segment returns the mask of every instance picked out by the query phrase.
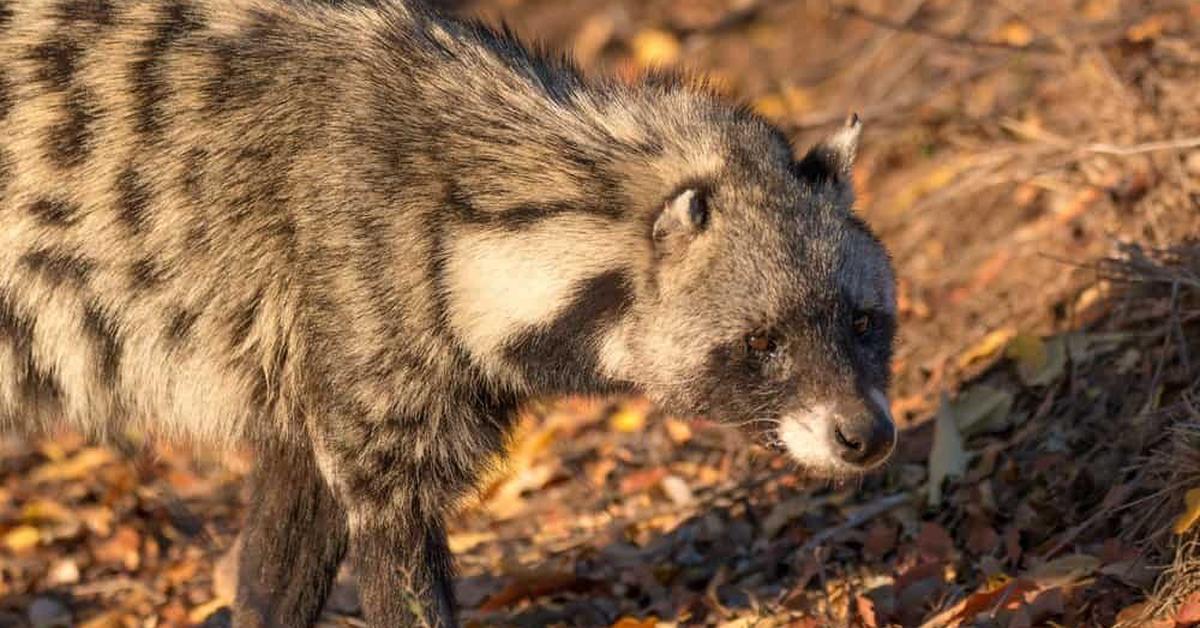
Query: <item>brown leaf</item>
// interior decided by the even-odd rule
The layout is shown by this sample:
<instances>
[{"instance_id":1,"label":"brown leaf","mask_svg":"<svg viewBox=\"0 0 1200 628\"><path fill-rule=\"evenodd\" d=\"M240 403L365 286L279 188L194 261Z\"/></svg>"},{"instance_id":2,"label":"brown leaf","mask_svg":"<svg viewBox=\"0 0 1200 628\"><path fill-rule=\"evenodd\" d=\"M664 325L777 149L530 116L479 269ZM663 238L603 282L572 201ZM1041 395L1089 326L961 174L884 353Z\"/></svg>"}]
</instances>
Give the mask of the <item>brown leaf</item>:
<instances>
[{"instance_id":1,"label":"brown leaf","mask_svg":"<svg viewBox=\"0 0 1200 628\"><path fill-rule=\"evenodd\" d=\"M612 624L611 628L655 628L659 621L657 617L651 616L643 619L628 617L622 617Z\"/></svg>"},{"instance_id":2,"label":"brown leaf","mask_svg":"<svg viewBox=\"0 0 1200 628\"><path fill-rule=\"evenodd\" d=\"M81 507L77 512L79 517L90 531L97 536L105 537L111 534L112 527L115 516L111 509L103 506Z\"/></svg>"},{"instance_id":3,"label":"brown leaf","mask_svg":"<svg viewBox=\"0 0 1200 628\"><path fill-rule=\"evenodd\" d=\"M685 506L691 503L694 499L693 493L687 482L678 476L674 475L667 475L660 481L660 487L664 494L674 503L678 506Z\"/></svg>"},{"instance_id":4,"label":"brown leaf","mask_svg":"<svg viewBox=\"0 0 1200 628\"><path fill-rule=\"evenodd\" d=\"M1173 526L1173 530L1175 534L1180 535L1185 533L1193 527L1200 518L1200 488L1188 489L1184 497L1185 505L1184 512L1179 515L1176 519Z\"/></svg>"},{"instance_id":5,"label":"brown leaf","mask_svg":"<svg viewBox=\"0 0 1200 628\"><path fill-rule=\"evenodd\" d=\"M456 554L467 552L481 544L493 541L498 537L495 532L483 532L479 533L469 532L460 532L448 535L447 539L447 543L452 552Z\"/></svg>"},{"instance_id":6,"label":"brown leaf","mask_svg":"<svg viewBox=\"0 0 1200 628\"><path fill-rule=\"evenodd\" d=\"M647 29L640 32L633 38L632 45L635 59L641 67L654 67L670 65L678 60L681 50L680 42L669 32L653 29Z\"/></svg>"},{"instance_id":7,"label":"brown leaf","mask_svg":"<svg viewBox=\"0 0 1200 628\"><path fill-rule=\"evenodd\" d=\"M170 602L159 610L159 625L168 627L185 626L189 625L187 609L180 600L175 600Z\"/></svg>"},{"instance_id":8,"label":"brown leaf","mask_svg":"<svg viewBox=\"0 0 1200 628\"><path fill-rule=\"evenodd\" d=\"M688 442L693 436L692 430L688 423L674 418L669 418L665 420L665 427L669 437L675 444L682 444Z\"/></svg>"},{"instance_id":9,"label":"brown leaf","mask_svg":"<svg viewBox=\"0 0 1200 628\"><path fill-rule=\"evenodd\" d=\"M1019 334L1011 341L1006 349L1006 357L1013 361L1021 381L1028 386L1045 386L1055 381L1063 374L1067 361L1066 343L1062 336L1054 337L1047 341L1038 336L1030 334Z\"/></svg>"},{"instance_id":10,"label":"brown leaf","mask_svg":"<svg viewBox=\"0 0 1200 628\"><path fill-rule=\"evenodd\" d=\"M1163 34L1169 23L1169 18L1164 14L1161 13L1148 16L1143 20L1129 27L1126 32L1126 38L1130 41L1136 43L1158 38Z\"/></svg>"},{"instance_id":11,"label":"brown leaf","mask_svg":"<svg viewBox=\"0 0 1200 628\"><path fill-rule=\"evenodd\" d=\"M194 624L202 624L211 615L227 605L223 600L215 599L195 607L188 613L188 620Z\"/></svg>"},{"instance_id":12,"label":"brown leaf","mask_svg":"<svg viewBox=\"0 0 1200 628\"><path fill-rule=\"evenodd\" d=\"M1060 557L1042 564L1029 571L1027 577L1037 582L1042 586L1048 588L1054 587L1069 586L1088 576L1092 575L1101 565L1101 561L1096 557L1086 554L1074 554Z\"/></svg>"},{"instance_id":13,"label":"brown leaf","mask_svg":"<svg viewBox=\"0 0 1200 628\"><path fill-rule=\"evenodd\" d=\"M1029 45L1033 40L1034 34L1031 28L1023 22L1013 19L1008 22L1000 29L995 38L998 42L1005 43L1011 46L1018 47L1024 47Z\"/></svg>"},{"instance_id":14,"label":"brown leaf","mask_svg":"<svg viewBox=\"0 0 1200 628\"><path fill-rule=\"evenodd\" d=\"M35 499L26 504L21 511L21 521L33 525L53 524L76 521L75 517L67 507L48 499Z\"/></svg>"},{"instance_id":15,"label":"brown leaf","mask_svg":"<svg viewBox=\"0 0 1200 628\"><path fill-rule=\"evenodd\" d=\"M35 483L54 481L77 480L82 479L100 467L115 461L115 456L111 451L101 448L88 448L61 462L52 462L41 466L33 471L31 478Z\"/></svg>"},{"instance_id":16,"label":"brown leaf","mask_svg":"<svg viewBox=\"0 0 1200 628\"><path fill-rule=\"evenodd\" d=\"M918 549L923 557L930 560L943 561L951 559L955 551L953 541L949 534L943 526L933 522L924 522L916 540Z\"/></svg>"},{"instance_id":17,"label":"brown leaf","mask_svg":"<svg viewBox=\"0 0 1200 628\"><path fill-rule=\"evenodd\" d=\"M119 526L111 538L100 543L93 548L93 554L96 561L102 563L119 564L131 571L136 570L140 563L140 556L139 552L141 541L141 536L134 528L127 526Z\"/></svg>"},{"instance_id":18,"label":"brown leaf","mask_svg":"<svg viewBox=\"0 0 1200 628\"><path fill-rule=\"evenodd\" d=\"M215 597L230 603L236 598L238 570L238 563L240 558L242 538L239 537L230 549L223 553L215 562L212 568L212 589Z\"/></svg>"},{"instance_id":19,"label":"brown leaf","mask_svg":"<svg viewBox=\"0 0 1200 628\"><path fill-rule=\"evenodd\" d=\"M880 625L873 600L863 595L856 595L855 600L856 608L859 619L866 628L876 628Z\"/></svg>"},{"instance_id":20,"label":"brown leaf","mask_svg":"<svg viewBox=\"0 0 1200 628\"><path fill-rule=\"evenodd\" d=\"M609 424L612 429L619 432L631 433L642 431L645 426L647 417L651 409L649 402L640 398L628 402L610 417Z\"/></svg>"},{"instance_id":21,"label":"brown leaf","mask_svg":"<svg viewBox=\"0 0 1200 628\"><path fill-rule=\"evenodd\" d=\"M28 525L22 525L14 528L5 533L2 540L4 546L11 551L19 553L27 551L37 546L40 541L41 537L40 533L36 527Z\"/></svg>"},{"instance_id":22,"label":"brown leaf","mask_svg":"<svg viewBox=\"0 0 1200 628\"><path fill-rule=\"evenodd\" d=\"M601 488L606 486L609 474L617 467L617 461L610 457L604 457L594 463L587 466L586 471L588 478L594 487Z\"/></svg>"},{"instance_id":23,"label":"brown leaf","mask_svg":"<svg viewBox=\"0 0 1200 628\"><path fill-rule=\"evenodd\" d=\"M940 583L944 580L945 568L945 564L941 562L925 562L910 568L903 572L896 578L895 587L898 594L902 594L910 587L919 582L926 580L935 580Z\"/></svg>"},{"instance_id":24,"label":"brown leaf","mask_svg":"<svg viewBox=\"0 0 1200 628\"><path fill-rule=\"evenodd\" d=\"M519 577L510 582L500 591L493 595L480 606L480 610L489 611L495 611L508 607L521 600L535 598L570 589L577 587L584 583L571 573L561 572L536 572Z\"/></svg>"},{"instance_id":25,"label":"brown leaf","mask_svg":"<svg viewBox=\"0 0 1200 628\"><path fill-rule=\"evenodd\" d=\"M600 13L587 19L576 33L573 46L575 56L581 65L587 66L592 64L613 38L616 31L616 24L612 16L607 13Z\"/></svg>"},{"instance_id":26,"label":"brown leaf","mask_svg":"<svg viewBox=\"0 0 1200 628\"><path fill-rule=\"evenodd\" d=\"M876 560L882 557L895 548L897 537L897 528L881 520L875 520L868 527L863 547L864 558L868 560Z\"/></svg>"},{"instance_id":27,"label":"brown leaf","mask_svg":"<svg viewBox=\"0 0 1200 628\"><path fill-rule=\"evenodd\" d=\"M968 527L966 546L969 551L975 554L992 554L999 544L999 536L992 527L980 519L972 519Z\"/></svg>"},{"instance_id":28,"label":"brown leaf","mask_svg":"<svg viewBox=\"0 0 1200 628\"><path fill-rule=\"evenodd\" d=\"M49 569L46 575L46 581L50 584L56 586L61 586L74 584L79 582L80 578L80 571L78 565L74 560L68 558L56 561Z\"/></svg>"},{"instance_id":29,"label":"brown leaf","mask_svg":"<svg viewBox=\"0 0 1200 628\"><path fill-rule=\"evenodd\" d=\"M1020 537L1020 531L1014 526L1010 526L1005 530L1004 535L1005 554L1010 563L1015 566L1018 565L1023 553Z\"/></svg>"},{"instance_id":30,"label":"brown leaf","mask_svg":"<svg viewBox=\"0 0 1200 628\"><path fill-rule=\"evenodd\" d=\"M1060 615L1066 610L1066 600L1062 588L1055 587L1044 591L1026 593L1027 607L1033 622L1044 622L1049 616Z\"/></svg>"},{"instance_id":31,"label":"brown leaf","mask_svg":"<svg viewBox=\"0 0 1200 628\"><path fill-rule=\"evenodd\" d=\"M1136 625L1140 628L1175 628L1175 622L1172 618L1147 619L1143 616L1149 612L1149 605L1145 602L1141 602L1124 608L1117 615L1115 623L1122 625Z\"/></svg>"},{"instance_id":32,"label":"brown leaf","mask_svg":"<svg viewBox=\"0 0 1200 628\"><path fill-rule=\"evenodd\" d=\"M78 628L130 628L139 625L135 618L118 611L111 611L89 619L78 624ZM182 625L186 624L186 616L184 616L176 625ZM165 616L164 619L170 619Z\"/></svg>"},{"instance_id":33,"label":"brown leaf","mask_svg":"<svg viewBox=\"0 0 1200 628\"><path fill-rule=\"evenodd\" d=\"M928 464L929 479L928 502L931 506L939 506L942 500L942 484L948 478L962 476L966 470L969 458L965 450L964 443L948 398L943 394L940 406L936 415L932 448L929 455Z\"/></svg>"},{"instance_id":34,"label":"brown leaf","mask_svg":"<svg viewBox=\"0 0 1200 628\"><path fill-rule=\"evenodd\" d=\"M187 583L193 578L200 569L200 562L195 560L183 560L167 567L162 574L166 581L171 585L177 587Z\"/></svg>"},{"instance_id":35,"label":"brown leaf","mask_svg":"<svg viewBox=\"0 0 1200 628\"><path fill-rule=\"evenodd\" d=\"M959 356L958 363L959 367L964 369L979 361L992 357L999 353L1016 334L1015 329L1008 327L991 332L975 345Z\"/></svg>"},{"instance_id":36,"label":"brown leaf","mask_svg":"<svg viewBox=\"0 0 1200 628\"><path fill-rule=\"evenodd\" d=\"M1176 612L1174 619L1177 623L1188 625L1198 623L1200 623L1200 592L1194 592L1183 601Z\"/></svg>"},{"instance_id":37,"label":"brown leaf","mask_svg":"<svg viewBox=\"0 0 1200 628\"><path fill-rule=\"evenodd\" d=\"M996 608L1008 608L1021 603L1024 593L1038 590L1036 583L1023 579L1015 579L999 586L987 590L979 591L967 597L958 613L953 616L952 620L965 622L971 620L980 613Z\"/></svg>"},{"instance_id":38,"label":"brown leaf","mask_svg":"<svg viewBox=\"0 0 1200 628\"><path fill-rule=\"evenodd\" d=\"M620 490L622 494L627 495L646 491L658 484L667 474L667 470L662 467L653 468L638 471L625 476L620 483Z\"/></svg>"}]
</instances>

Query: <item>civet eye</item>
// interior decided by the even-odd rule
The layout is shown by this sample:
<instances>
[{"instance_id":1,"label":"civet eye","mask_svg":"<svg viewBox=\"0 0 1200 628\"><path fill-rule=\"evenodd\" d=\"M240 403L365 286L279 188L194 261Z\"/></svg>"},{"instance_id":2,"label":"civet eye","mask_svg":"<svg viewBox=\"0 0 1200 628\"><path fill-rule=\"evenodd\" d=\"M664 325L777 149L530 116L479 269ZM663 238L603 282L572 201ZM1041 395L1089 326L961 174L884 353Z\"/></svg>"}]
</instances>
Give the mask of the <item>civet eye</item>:
<instances>
[{"instance_id":1,"label":"civet eye","mask_svg":"<svg viewBox=\"0 0 1200 628\"><path fill-rule=\"evenodd\" d=\"M872 316L868 313L864 312L859 312L855 314L852 323L853 329L857 335L862 336L866 335L872 330L873 326Z\"/></svg>"},{"instance_id":2,"label":"civet eye","mask_svg":"<svg viewBox=\"0 0 1200 628\"><path fill-rule=\"evenodd\" d=\"M760 356L769 356L775 353L777 346L776 340L769 334L761 332L756 332L747 335L746 340L747 347L750 352Z\"/></svg>"}]
</instances>

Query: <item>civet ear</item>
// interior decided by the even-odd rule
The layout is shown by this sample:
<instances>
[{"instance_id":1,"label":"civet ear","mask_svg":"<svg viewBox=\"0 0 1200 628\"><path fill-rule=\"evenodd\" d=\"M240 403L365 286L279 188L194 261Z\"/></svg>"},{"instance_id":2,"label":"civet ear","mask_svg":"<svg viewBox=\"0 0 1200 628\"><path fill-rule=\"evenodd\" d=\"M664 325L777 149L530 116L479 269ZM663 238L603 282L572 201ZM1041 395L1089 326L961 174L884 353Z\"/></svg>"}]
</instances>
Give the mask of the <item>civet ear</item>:
<instances>
[{"instance_id":1,"label":"civet ear","mask_svg":"<svg viewBox=\"0 0 1200 628\"><path fill-rule=\"evenodd\" d=\"M652 236L656 250L665 255L675 254L683 250L691 240L708 225L709 213L706 196L701 190L694 188L686 188L676 194L665 202L653 226Z\"/></svg>"},{"instance_id":2,"label":"civet ear","mask_svg":"<svg viewBox=\"0 0 1200 628\"><path fill-rule=\"evenodd\" d=\"M815 184L830 183L837 185L850 186L852 181L852 172L863 125L857 114L852 114L840 129L811 148L807 154L792 166L793 171L797 177Z\"/></svg>"}]
</instances>

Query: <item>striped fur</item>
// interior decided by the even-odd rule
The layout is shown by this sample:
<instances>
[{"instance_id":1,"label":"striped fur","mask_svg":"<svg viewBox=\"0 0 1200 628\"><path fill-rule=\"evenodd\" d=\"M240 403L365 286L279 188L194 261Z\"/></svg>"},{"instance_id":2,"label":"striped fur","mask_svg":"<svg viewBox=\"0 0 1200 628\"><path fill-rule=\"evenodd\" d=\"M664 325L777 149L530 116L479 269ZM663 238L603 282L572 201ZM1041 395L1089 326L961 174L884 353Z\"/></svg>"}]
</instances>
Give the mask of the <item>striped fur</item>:
<instances>
[{"instance_id":1,"label":"striped fur","mask_svg":"<svg viewBox=\"0 0 1200 628\"><path fill-rule=\"evenodd\" d=\"M876 463L836 456L848 432L883 416L894 322L891 268L880 244L852 214L849 170L859 127L853 124L796 162L783 136L757 117L677 80L658 77L637 85L585 80L568 64L530 52L511 37L398 0L367 3L261 0L0 0L0 427L34 430L62 420L99 435L131 425L215 448L248 441L260 454L234 618L238 625L302 625L313 621L345 549L353 546L367 618L377 626L455 623L442 519L500 451L517 404L535 394L643 391L673 412L713 414L787 447L813 472L838 475Z\"/></svg>"}]
</instances>

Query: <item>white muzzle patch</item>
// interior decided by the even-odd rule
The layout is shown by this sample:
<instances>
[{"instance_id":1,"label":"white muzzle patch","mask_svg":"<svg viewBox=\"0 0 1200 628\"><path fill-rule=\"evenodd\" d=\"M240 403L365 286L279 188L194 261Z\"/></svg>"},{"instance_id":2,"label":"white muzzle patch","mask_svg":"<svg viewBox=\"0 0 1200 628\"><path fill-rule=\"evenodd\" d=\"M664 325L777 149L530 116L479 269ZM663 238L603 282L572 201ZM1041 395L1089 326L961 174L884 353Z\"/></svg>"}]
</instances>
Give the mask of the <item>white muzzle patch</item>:
<instances>
[{"instance_id":1,"label":"white muzzle patch","mask_svg":"<svg viewBox=\"0 0 1200 628\"><path fill-rule=\"evenodd\" d=\"M806 410L784 416L780 421L778 432L779 438L792 458L805 467L816 471L840 469L846 465L832 448L831 432L835 415L832 407L825 404L817 404Z\"/></svg>"},{"instance_id":2,"label":"white muzzle patch","mask_svg":"<svg viewBox=\"0 0 1200 628\"><path fill-rule=\"evenodd\" d=\"M833 405L823 403L814 405L804 410L785 415L780 420L777 430L779 440L793 459L802 466L814 472L838 475L849 472L862 472L864 467L845 461L834 436L839 417ZM875 406L875 411L891 420L890 407L886 396L882 391L873 388L867 392L868 402Z\"/></svg>"}]
</instances>

